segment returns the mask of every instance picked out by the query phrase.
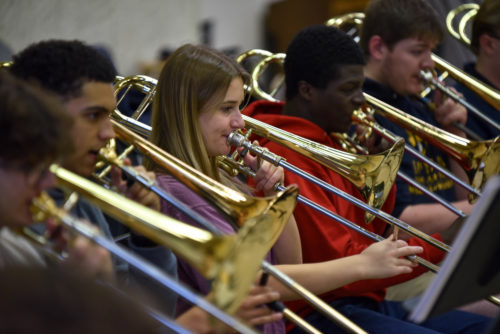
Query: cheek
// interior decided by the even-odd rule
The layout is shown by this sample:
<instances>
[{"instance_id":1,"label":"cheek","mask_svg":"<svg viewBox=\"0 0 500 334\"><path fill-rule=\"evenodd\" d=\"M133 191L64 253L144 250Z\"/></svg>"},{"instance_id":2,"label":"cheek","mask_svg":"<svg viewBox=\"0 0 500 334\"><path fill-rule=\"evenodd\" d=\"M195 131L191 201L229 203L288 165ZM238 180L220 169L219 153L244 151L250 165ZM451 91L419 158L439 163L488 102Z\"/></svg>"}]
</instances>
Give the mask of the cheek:
<instances>
[{"instance_id":1,"label":"cheek","mask_svg":"<svg viewBox=\"0 0 500 334\"><path fill-rule=\"evenodd\" d=\"M201 118L200 121L199 125L202 137L205 144L208 144L210 141L210 127L208 122L204 122Z\"/></svg>"},{"instance_id":2,"label":"cheek","mask_svg":"<svg viewBox=\"0 0 500 334\"><path fill-rule=\"evenodd\" d=\"M80 150L82 145L83 146L90 143L93 137L95 136L96 130L95 128L87 127L83 126L80 124L81 125L76 125L73 127L72 136L73 141L75 150Z\"/></svg>"},{"instance_id":3,"label":"cheek","mask_svg":"<svg viewBox=\"0 0 500 334\"><path fill-rule=\"evenodd\" d=\"M342 116L346 114L346 113L350 111L351 105L349 100L342 96L337 96L332 98L330 103L327 107L328 113L331 115L338 116Z\"/></svg>"}]
</instances>

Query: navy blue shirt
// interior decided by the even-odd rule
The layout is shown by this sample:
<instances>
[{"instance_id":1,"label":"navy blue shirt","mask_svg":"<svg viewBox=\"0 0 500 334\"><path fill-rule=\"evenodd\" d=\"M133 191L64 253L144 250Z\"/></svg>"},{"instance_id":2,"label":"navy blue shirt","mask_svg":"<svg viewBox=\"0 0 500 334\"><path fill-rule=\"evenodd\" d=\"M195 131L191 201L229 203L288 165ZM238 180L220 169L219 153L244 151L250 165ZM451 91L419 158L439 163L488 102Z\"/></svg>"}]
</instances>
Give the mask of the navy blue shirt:
<instances>
[{"instance_id":1,"label":"navy blue shirt","mask_svg":"<svg viewBox=\"0 0 500 334\"><path fill-rule=\"evenodd\" d=\"M448 201L456 201L453 181L448 178L406 152L405 153L401 165L400 170L416 181L425 186L430 190ZM388 87L367 78L363 87L364 92L424 121L435 126L438 125L431 111L423 103L398 94ZM449 169L449 164L448 157L438 149L424 141L419 137L381 116L375 114L375 118L378 123L395 134L405 139L406 143L411 145L419 152L436 162L440 165ZM436 203L435 201L415 188L411 186L400 178L396 178L397 193L395 206L393 212L394 217L399 217L404 209L408 206L417 204L432 203Z\"/></svg>"},{"instance_id":2,"label":"navy blue shirt","mask_svg":"<svg viewBox=\"0 0 500 334\"><path fill-rule=\"evenodd\" d=\"M462 84L458 82L455 86L456 89L463 94L465 99L474 106L482 113L500 125L500 111L496 109L474 92ZM499 131L479 118L473 113L469 112L467 116L467 121L466 126L473 131L483 139L492 139L496 137L500 134ZM488 85L494 87L491 82L490 82L475 69L475 63L469 63L464 66L464 71Z\"/></svg>"}]
</instances>

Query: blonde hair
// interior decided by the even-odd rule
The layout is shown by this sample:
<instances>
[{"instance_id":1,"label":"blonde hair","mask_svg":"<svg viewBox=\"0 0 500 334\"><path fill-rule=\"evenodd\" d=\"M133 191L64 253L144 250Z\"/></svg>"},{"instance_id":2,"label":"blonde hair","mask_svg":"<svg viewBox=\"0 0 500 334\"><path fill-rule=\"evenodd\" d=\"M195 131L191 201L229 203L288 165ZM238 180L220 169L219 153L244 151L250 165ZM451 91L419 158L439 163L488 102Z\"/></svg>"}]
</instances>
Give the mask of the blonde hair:
<instances>
[{"instance_id":1,"label":"blonde hair","mask_svg":"<svg viewBox=\"0 0 500 334\"><path fill-rule=\"evenodd\" d=\"M217 51L204 46L195 46L187 43L169 56L161 72L158 82L153 104L152 129L150 140L155 144L198 170L221 182L220 174L216 164L216 158L208 155L199 124L199 115L212 109L222 101L231 82L234 78L241 77L244 83L248 83L249 77L242 67L233 60ZM156 167L151 160L146 160L145 165L149 170Z\"/></svg>"}]
</instances>

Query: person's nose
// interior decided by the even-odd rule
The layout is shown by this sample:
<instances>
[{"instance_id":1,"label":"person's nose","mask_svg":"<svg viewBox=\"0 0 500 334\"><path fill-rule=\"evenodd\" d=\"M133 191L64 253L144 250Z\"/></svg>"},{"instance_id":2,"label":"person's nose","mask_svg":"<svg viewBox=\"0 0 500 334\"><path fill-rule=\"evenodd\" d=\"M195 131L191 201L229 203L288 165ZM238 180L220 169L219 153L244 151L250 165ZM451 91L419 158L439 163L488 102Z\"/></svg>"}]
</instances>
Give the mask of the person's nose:
<instances>
[{"instance_id":1,"label":"person's nose","mask_svg":"<svg viewBox=\"0 0 500 334\"><path fill-rule=\"evenodd\" d=\"M426 70L433 69L435 65L433 60L432 57L432 52L430 51L428 52L426 52L425 56L422 61L421 64L421 68Z\"/></svg>"},{"instance_id":2,"label":"person's nose","mask_svg":"<svg viewBox=\"0 0 500 334\"><path fill-rule=\"evenodd\" d=\"M353 97L352 99L352 103L353 103L355 109L357 109L359 108L366 102L365 99L362 89L360 88Z\"/></svg>"},{"instance_id":3,"label":"person's nose","mask_svg":"<svg viewBox=\"0 0 500 334\"><path fill-rule=\"evenodd\" d=\"M106 118L101 125L100 129L99 130L99 138L104 141L108 141L110 139L115 138L115 134L110 118Z\"/></svg>"},{"instance_id":4,"label":"person's nose","mask_svg":"<svg viewBox=\"0 0 500 334\"><path fill-rule=\"evenodd\" d=\"M238 111L231 119L231 124L230 122L231 127L235 130L243 128L245 125L241 112Z\"/></svg>"},{"instance_id":5,"label":"person's nose","mask_svg":"<svg viewBox=\"0 0 500 334\"><path fill-rule=\"evenodd\" d=\"M36 190L36 194L37 196L43 191L50 188L54 187L56 184L56 177L53 173L48 170L44 171L43 171L38 182L36 184L37 189Z\"/></svg>"}]
</instances>

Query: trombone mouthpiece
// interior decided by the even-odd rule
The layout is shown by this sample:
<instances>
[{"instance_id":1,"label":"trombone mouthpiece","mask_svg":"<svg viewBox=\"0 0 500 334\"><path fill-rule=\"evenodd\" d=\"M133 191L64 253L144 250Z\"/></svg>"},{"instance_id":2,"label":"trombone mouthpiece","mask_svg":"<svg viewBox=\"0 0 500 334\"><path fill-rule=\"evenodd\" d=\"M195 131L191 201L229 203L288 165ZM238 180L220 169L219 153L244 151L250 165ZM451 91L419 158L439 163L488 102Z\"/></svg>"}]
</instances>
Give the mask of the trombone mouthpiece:
<instances>
[{"instance_id":1,"label":"trombone mouthpiece","mask_svg":"<svg viewBox=\"0 0 500 334\"><path fill-rule=\"evenodd\" d=\"M244 135L240 134L236 131L234 131L228 135L228 141L229 145L239 147L244 145L245 141L247 141L247 140Z\"/></svg>"},{"instance_id":2,"label":"trombone mouthpiece","mask_svg":"<svg viewBox=\"0 0 500 334\"><path fill-rule=\"evenodd\" d=\"M422 70L420 72L420 78L428 82L432 82L434 78L432 73L430 71L426 71Z\"/></svg>"}]
</instances>

